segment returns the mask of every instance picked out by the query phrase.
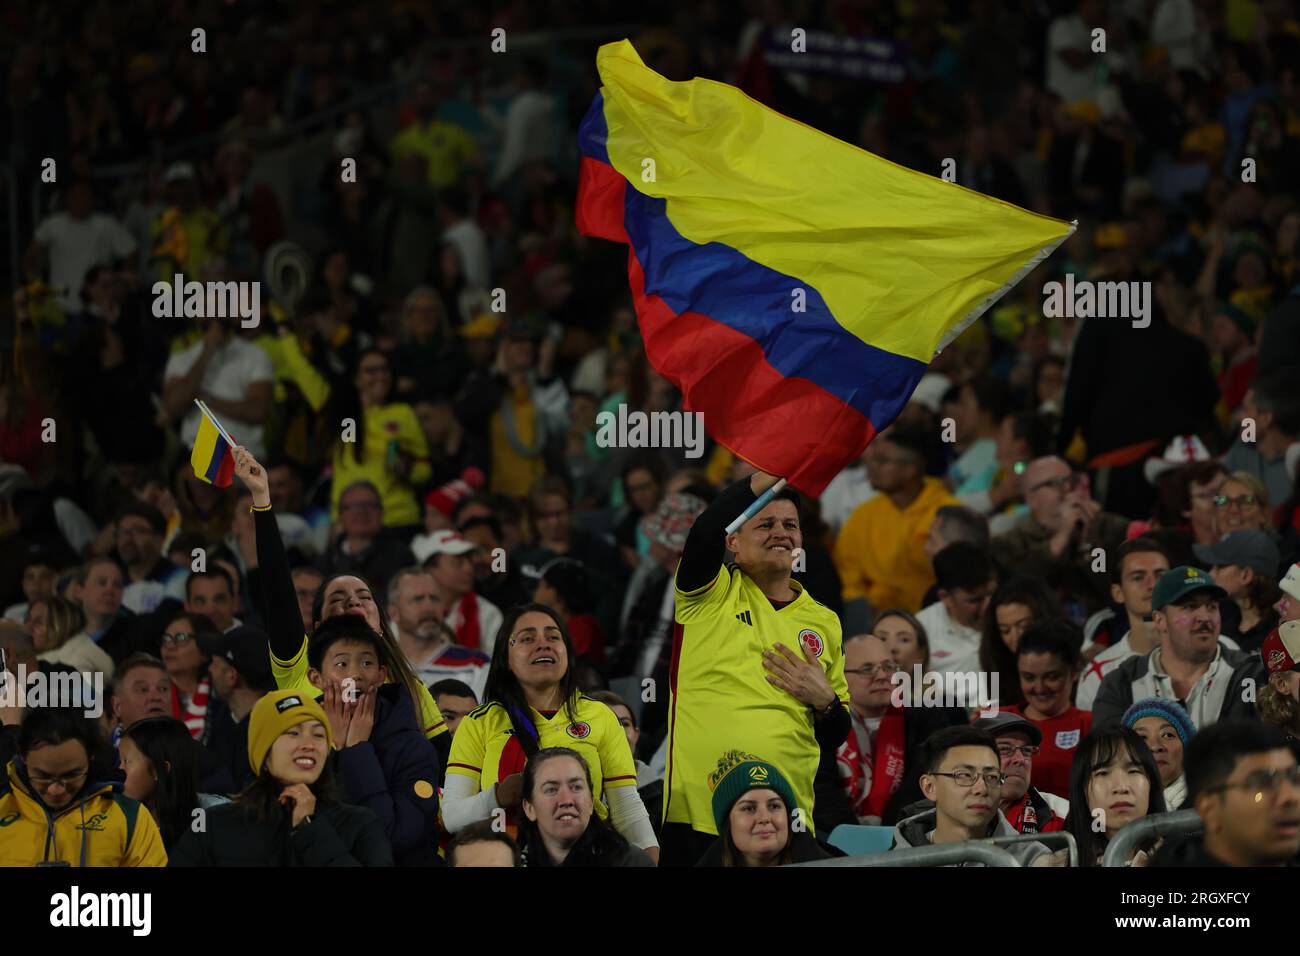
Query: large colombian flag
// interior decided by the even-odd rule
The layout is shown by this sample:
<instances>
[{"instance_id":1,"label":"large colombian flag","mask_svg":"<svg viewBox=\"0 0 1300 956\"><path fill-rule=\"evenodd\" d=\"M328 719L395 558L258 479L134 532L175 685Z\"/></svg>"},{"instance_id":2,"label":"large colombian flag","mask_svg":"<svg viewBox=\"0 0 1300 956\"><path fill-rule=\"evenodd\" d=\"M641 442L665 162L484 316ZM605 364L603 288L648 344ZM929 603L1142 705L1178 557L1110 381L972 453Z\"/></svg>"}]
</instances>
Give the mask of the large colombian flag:
<instances>
[{"instance_id":1,"label":"large colombian flag","mask_svg":"<svg viewBox=\"0 0 1300 956\"><path fill-rule=\"evenodd\" d=\"M223 433L207 413L203 412L200 417L199 426L191 457L191 463L196 477L217 487L228 487L233 483L234 463L233 449Z\"/></svg>"},{"instance_id":2,"label":"large colombian flag","mask_svg":"<svg viewBox=\"0 0 1300 956\"><path fill-rule=\"evenodd\" d=\"M600 47L596 63L603 84L580 127L581 174L576 219L582 233L629 244L629 281L651 365L681 389L687 409L703 412L707 432L735 453L814 496L898 415L935 352L948 344L1065 239L1074 227L882 159L772 111L731 86L704 79L673 83L646 67L627 40Z\"/></svg>"}]
</instances>

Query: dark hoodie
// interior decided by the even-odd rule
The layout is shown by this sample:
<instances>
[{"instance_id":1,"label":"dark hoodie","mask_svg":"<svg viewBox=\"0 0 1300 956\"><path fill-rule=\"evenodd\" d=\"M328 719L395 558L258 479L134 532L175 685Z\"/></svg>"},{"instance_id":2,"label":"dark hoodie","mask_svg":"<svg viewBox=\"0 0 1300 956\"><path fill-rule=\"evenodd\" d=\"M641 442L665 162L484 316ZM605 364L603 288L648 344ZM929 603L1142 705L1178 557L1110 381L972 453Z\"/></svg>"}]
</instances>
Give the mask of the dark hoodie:
<instances>
[{"instance_id":1,"label":"dark hoodie","mask_svg":"<svg viewBox=\"0 0 1300 956\"><path fill-rule=\"evenodd\" d=\"M335 756L341 788L348 803L366 807L378 816L391 843L396 864L402 866L439 865L441 861L437 854L440 768L436 749L418 729L414 707L403 684L384 684L378 690L374 725L369 740L338 750Z\"/></svg>"}]
</instances>

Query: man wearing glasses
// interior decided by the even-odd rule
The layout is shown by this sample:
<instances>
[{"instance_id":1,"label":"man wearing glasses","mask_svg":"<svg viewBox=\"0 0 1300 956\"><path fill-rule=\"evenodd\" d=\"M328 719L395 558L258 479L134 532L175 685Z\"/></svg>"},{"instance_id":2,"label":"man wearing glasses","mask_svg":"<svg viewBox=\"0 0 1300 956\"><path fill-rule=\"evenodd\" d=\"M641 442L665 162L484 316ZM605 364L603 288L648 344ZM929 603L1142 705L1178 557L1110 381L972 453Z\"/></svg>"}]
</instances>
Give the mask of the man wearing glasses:
<instances>
[{"instance_id":1,"label":"man wearing glasses","mask_svg":"<svg viewBox=\"0 0 1300 956\"><path fill-rule=\"evenodd\" d=\"M1002 787L1000 810L1013 829L1022 834L1057 832L1063 829L1069 802L1057 795L1043 793L1031 785L1033 760L1039 752L1043 734L1035 724L1018 714L1003 710L995 716L978 718L973 724L974 728L989 733L995 740L1005 781Z\"/></svg>"},{"instance_id":2,"label":"man wearing glasses","mask_svg":"<svg viewBox=\"0 0 1300 956\"><path fill-rule=\"evenodd\" d=\"M1036 459L1029 464L1024 474L1025 501L1029 511L1012 530L994 537L991 543L992 556L998 565L1010 572L1041 576L1054 588L1064 591L1084 605L1089 614L1108 606L1109 581L1104 570L1093 571L1095 561L1094 548L1103 548L1108 555L1123 541L1129 522L1127 518L1103 511L1091 498L1086 475L1075 475L1069 464L1061 458L1051 456Z\"/></svg>"},{"instance_id":3,"label":"man wearing glasses","mask_svg":"<svg viewBox=\"0 0 1300 956\"><path fill-rule=\"evenodd\" d=\"M1211 866L1252 867L1294 865L1300 861L1300 767L1284 733L1276 727L1256 721L1230 719L1198 732L1187 747L1185 768L1189 799L1204 823L1204 834L1165 846L1153 857L1150 866L1196 867Z\"/></svg>"},{"instance_id":4,"label":"man wearing glasses","mask_svg":"<svg viewBox=\"0 0 1300 956\"><path fill-rule=\"evenodd\" d=\"M935 805L900 821L895 830L893 850L1018 835L999 808L1006 780L995 739L986 732L972 727L950 727L934 733L925 745L925 770L920 778L923 795ZM1030 842L1010 845L1004 848L1023 865L1050 865L1051 854L1043 844Z\"/></svg>"},{"instance_id":5,"label":"man wearing glasses","mask_svg":"<svg viewBox=\"0 0 1300 956\"><path fill-rule=\"evenodd\" d=\"M369 481L357 481L345 488L339 499L339 522L342 530L326 557L322 568L327 575L356 574L371 582L385 582L403 568L415 563L409 547L393 532L385 527L383 505L379 490Z\"/></svg>"}]
</instances>

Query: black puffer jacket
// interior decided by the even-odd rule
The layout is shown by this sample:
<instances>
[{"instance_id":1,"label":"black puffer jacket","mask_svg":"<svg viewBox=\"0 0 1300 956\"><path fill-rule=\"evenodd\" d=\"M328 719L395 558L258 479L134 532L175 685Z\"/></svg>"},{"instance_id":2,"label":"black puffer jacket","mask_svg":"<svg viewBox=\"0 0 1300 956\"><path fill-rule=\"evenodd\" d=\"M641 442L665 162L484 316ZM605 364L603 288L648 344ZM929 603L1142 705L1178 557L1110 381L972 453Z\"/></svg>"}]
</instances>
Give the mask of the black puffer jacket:
<instances>
[{"instance_id":1,"label":"black puffer jacket","mask_svg":"<svg viewBox=\"0 0 1300 956\"><path fill-rule=\"evenodd\" d=\"M205 831L187 833L170 854L169 866L267 867L393 866L392 850L380 819L370 809L338 803L319 804L311 820L291 829L288 811L272 822L260 823L250 818L246 810L238 804L226 804L207 811Z\"/></svg>"}]
</instances>

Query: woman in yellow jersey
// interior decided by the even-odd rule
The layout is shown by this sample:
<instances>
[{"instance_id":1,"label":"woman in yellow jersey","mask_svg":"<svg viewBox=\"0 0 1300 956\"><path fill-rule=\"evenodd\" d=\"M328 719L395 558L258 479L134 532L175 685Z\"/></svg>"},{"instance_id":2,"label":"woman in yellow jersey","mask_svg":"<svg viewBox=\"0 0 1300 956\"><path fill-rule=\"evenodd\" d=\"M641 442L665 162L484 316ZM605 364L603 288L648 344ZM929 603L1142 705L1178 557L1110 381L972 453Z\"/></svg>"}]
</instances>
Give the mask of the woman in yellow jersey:
<instances>
[{"instance_id":1,"label":"woman in yellow jersey","mask_svg":"<svg viewBox=\"0 0 1300 956\"><path fill-rule=\"evenodd\" d=\"M427 440L413 409L407 403L390 401L393 386L391 369L387 356L376 348L360 352L354 387L339 395L338 419L355 421L354 441L339 441L334 450L331 507L333 518L338 519L340 498L344 490L357 481L369 481L376 487L382 500L384 524L388 527L419 526L422 514L413 489L432 476Z\"/></svg>"},{"instance_id":2,"label":"woman in yellow jersey","mask_svg":"<svg viewBox=\"0 0 1300 956\"><path fill-rule=\"evenodd\" d=\"M244 482L252 496L256 539L257 561L263 578L264 618L269 639L272 668L279 689L299 689L314 696L317 692L308 679L307 635L279 528L271 506L267 472L245 448L235 447L235 472ZM325 619L340 614L359 614L381 638L383 662L390 679L405 686L415 704L421 729L437 749L441 767L446 767L451 744L446 725L426 686L415 676L398 645L383 608L369 582L356 575L342 574L325 578L313 599L311 631Z\"/></svg>"},{"instance_id":3,"label":"woman in yellow jersey","mask_svg":"<svg viewBox=\"0 0 1300 956\"><path fill-rule=\"evenodd\" d=\"M451 833L479 820L504 817L509 827L515 825L523 797L524 770L529 759L541 749L565 746L581 754L590 771L596 814L609 818L623 838L658 862L658 843L636 788L636 770L628 741L612 709L580 693L576 685L573 643L557 612L541 604L529 604L509 611L497 636L484 694L485 704L462 719L452 744L442 802L444 824Z\"/></svg>"}]
</instances>

